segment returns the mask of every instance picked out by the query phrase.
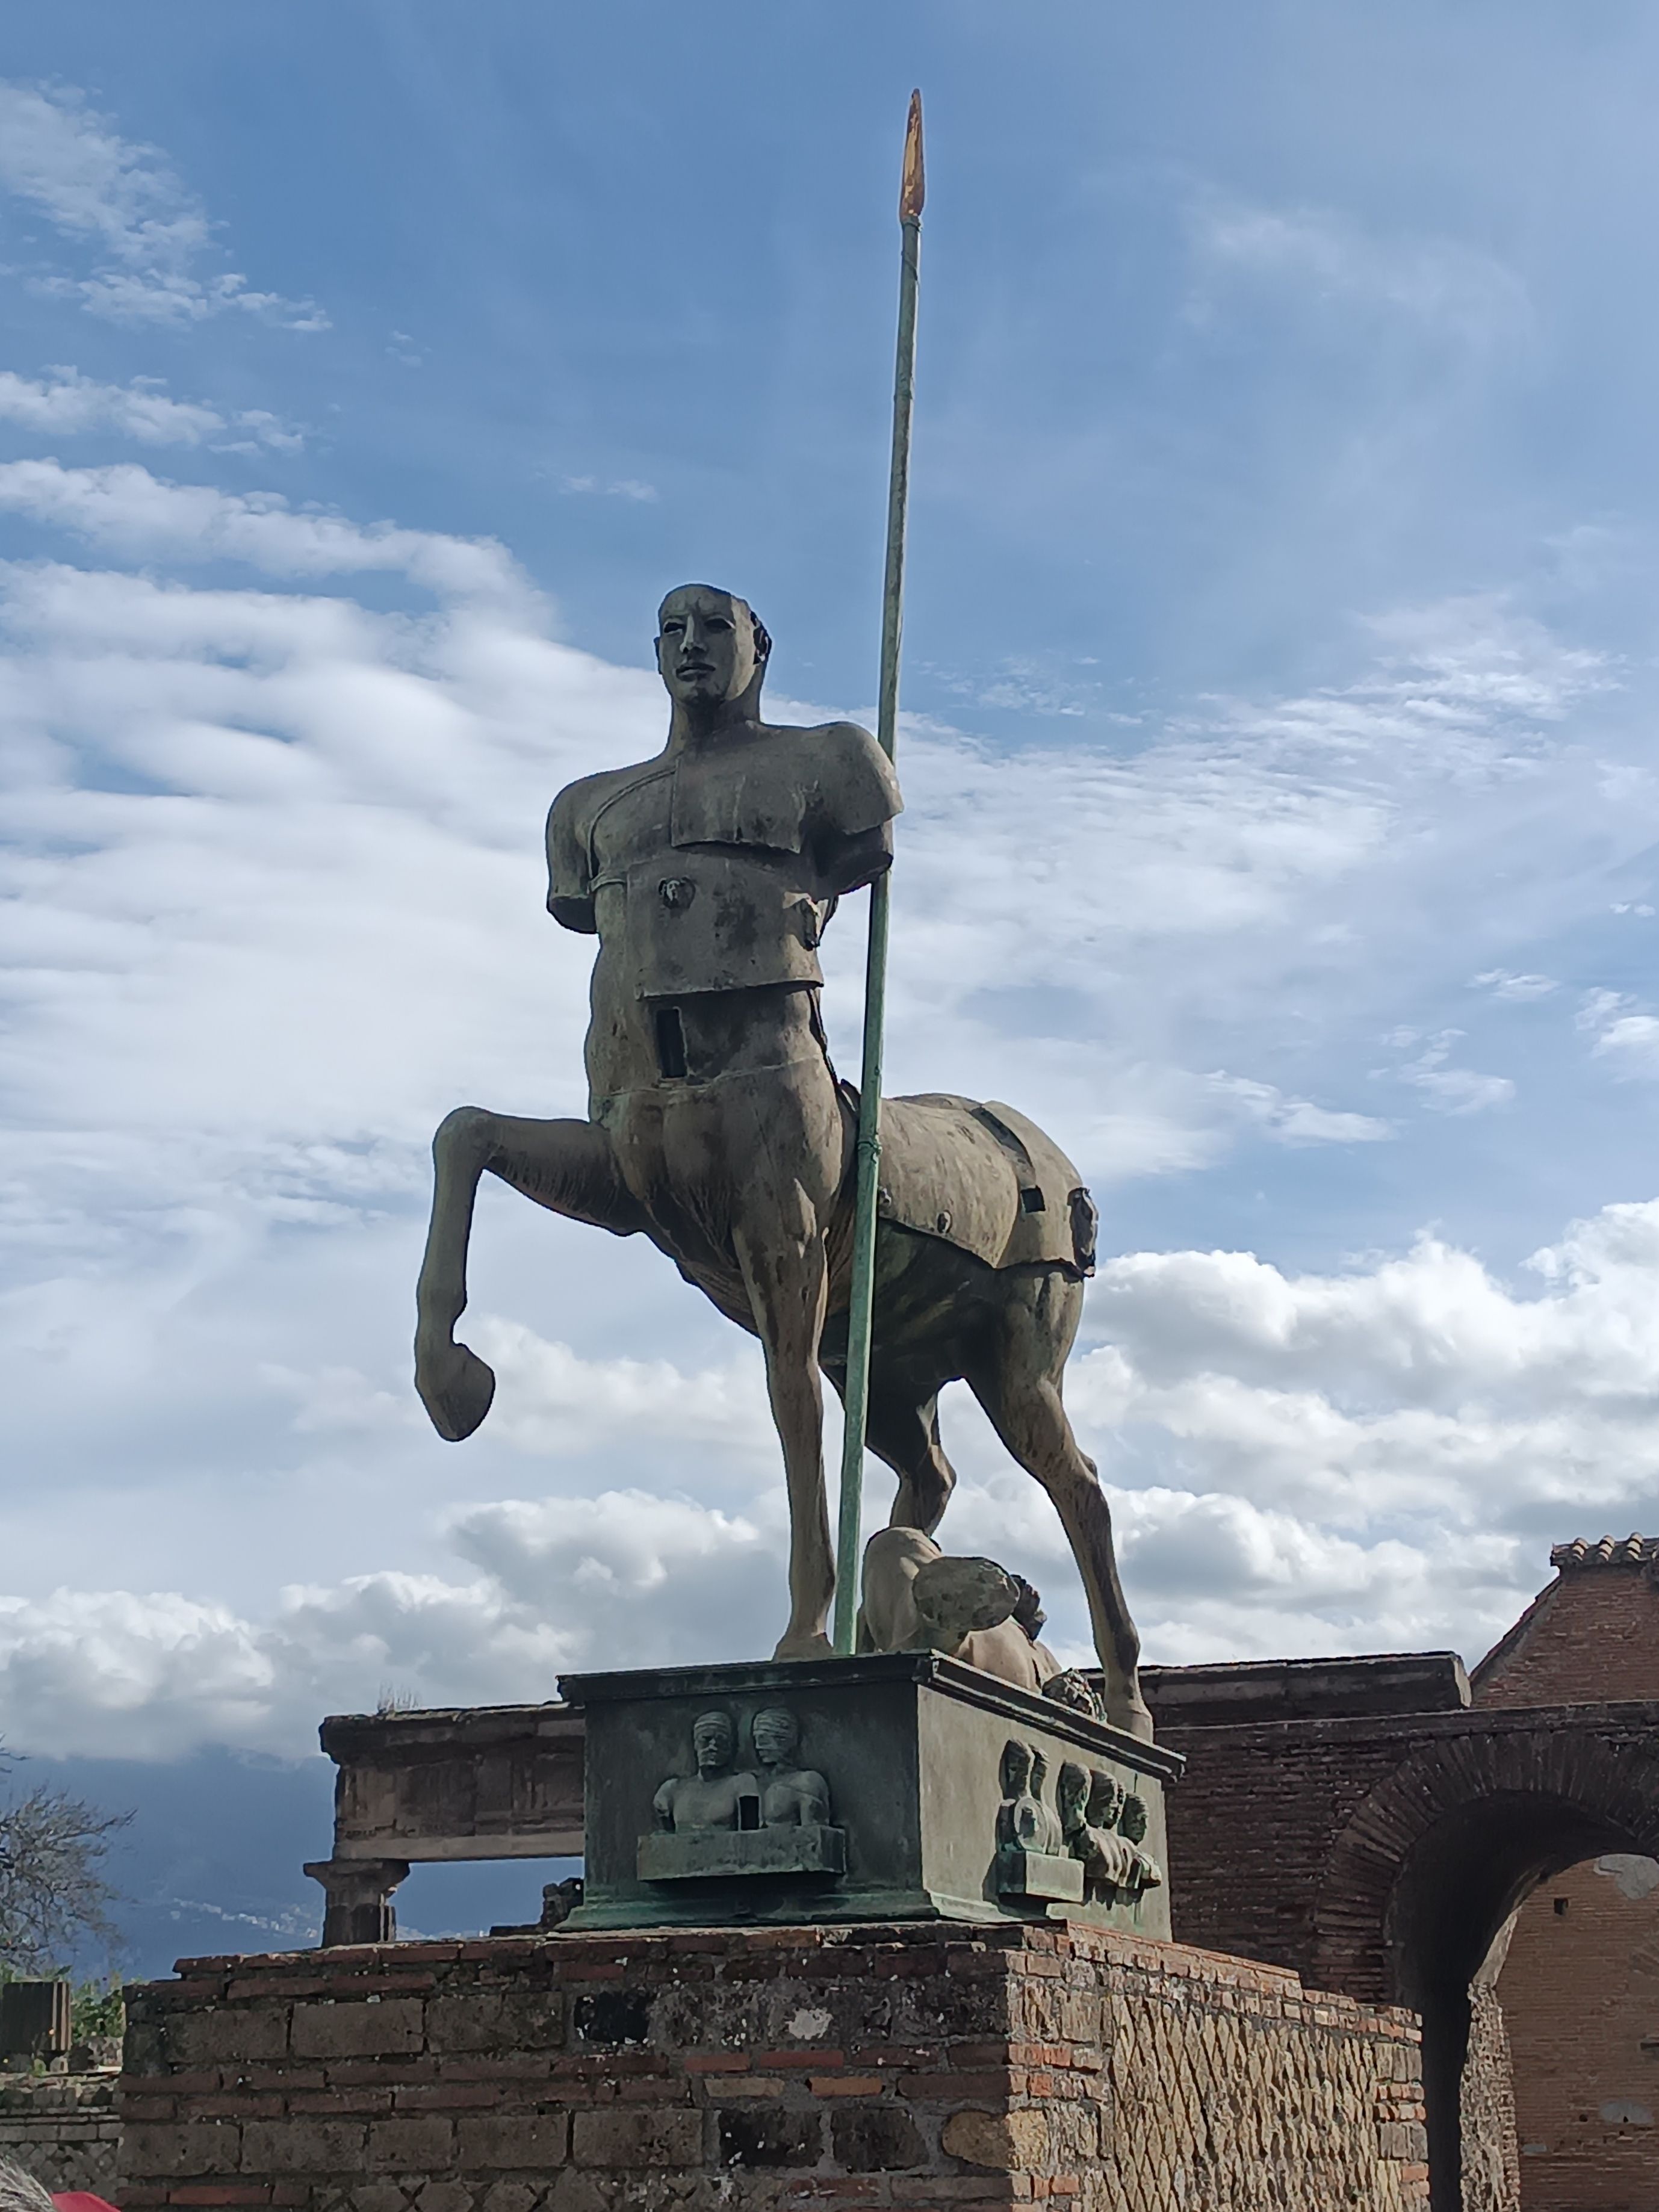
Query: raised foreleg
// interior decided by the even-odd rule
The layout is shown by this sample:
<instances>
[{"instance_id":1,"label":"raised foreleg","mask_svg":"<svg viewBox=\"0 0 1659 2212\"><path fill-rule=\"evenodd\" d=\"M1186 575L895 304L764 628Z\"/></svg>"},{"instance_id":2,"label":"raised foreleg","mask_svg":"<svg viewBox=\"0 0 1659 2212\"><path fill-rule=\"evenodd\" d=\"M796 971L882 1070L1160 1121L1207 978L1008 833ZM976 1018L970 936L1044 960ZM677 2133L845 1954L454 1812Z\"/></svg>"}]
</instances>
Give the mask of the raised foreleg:
<instances>
[{"instance_id":1,"label":"raised foreleg","mask_svg":"<svg viewBox=\"0 0 1659 2212\"><path fill-rule=\"evenodd\" d=\"M1153 1727L1137 1680L1140 1644L1118 1578L1110 1511L1094 1464L1079 1446L1061 1400L1060 1378L1081 1311L1082 1285L1058 1270L1009 1274L1006 1303L965 1377L1008 1450L1043 1486L1055 1505L1084 1583L1097 1650L1103 1668L1108 1717L1114 1724L1149 1741Z\"/></svg>"},{"instance_id":2,"label":"raised foreleg","mask_svg":"<svg viewBox=\"0 0 1659 2212\"><path fill-rule=\"evenodd\" d=\"M646 1226L643 1213L623 1184L606 1133L583 1120L524 1120L466 1106L447 1115L434 1139L434 1186L431 1219L416 1291L416 1383L434 1426L447 1441L460 1441L474 1431L488 1413L495 1386L493 1371L453 1334L465 1307L467 1255L477 1188L486 1170L552 1211L625 1235Z\"/></svg>"}]
</instances>

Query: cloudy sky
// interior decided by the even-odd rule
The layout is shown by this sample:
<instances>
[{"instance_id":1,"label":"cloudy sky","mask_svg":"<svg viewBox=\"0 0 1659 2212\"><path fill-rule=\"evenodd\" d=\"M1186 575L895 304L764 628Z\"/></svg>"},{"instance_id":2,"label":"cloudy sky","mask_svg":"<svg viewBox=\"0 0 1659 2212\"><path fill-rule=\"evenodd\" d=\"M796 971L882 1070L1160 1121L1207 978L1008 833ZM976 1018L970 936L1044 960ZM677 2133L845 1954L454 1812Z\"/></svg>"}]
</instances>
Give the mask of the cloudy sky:
<instances>
[{"instance_id":1,"label":"cloudy sky","mask_svg":"<svg viewBox=\"0 0 1659 2212\"><path fill-rule=\"evenodd\" d=\"M929 176L890 1042L890 1085L1011 1098L1079 1159L1103 1209L1103 1251L1069 1396L1115 1502L1130 1595L1157 1660L1452 1646L1478 1656L1546 1577L1551 1541L1659 1526L1657 677L1659 292L1651 283L1659 22L1642 6L1210 4L733 0L714 18L642 0L586 10L415 1L148 11L64 0L11 21L0 64L0 751L4 779L4 1475L0 1477L0 1738L37 1756L150 1761L304 1752L325 1710L549 1695L560 1667L769 1651L782 1619L783 1506L756 1355L656 1255L484 1193L469 1325L501 1389L478 1437L441 1444L412 1399L407 1349L432 1126L455 1103L577 1113L589 947L544 915L541 818L570 777L655 750L665 717L649 652L657 598L690 574L745 592L774 630L775 712L872 714L902 112L913 81L927 97ZM1053 1514L956 1391L944 1415L963 1484L942 1533L1038 1582L1061 1650L1082 1656L1085 1624ZM863 917L850 901L832 933L830 1031L853 1071Z\"/></svg>"}]
</instances>

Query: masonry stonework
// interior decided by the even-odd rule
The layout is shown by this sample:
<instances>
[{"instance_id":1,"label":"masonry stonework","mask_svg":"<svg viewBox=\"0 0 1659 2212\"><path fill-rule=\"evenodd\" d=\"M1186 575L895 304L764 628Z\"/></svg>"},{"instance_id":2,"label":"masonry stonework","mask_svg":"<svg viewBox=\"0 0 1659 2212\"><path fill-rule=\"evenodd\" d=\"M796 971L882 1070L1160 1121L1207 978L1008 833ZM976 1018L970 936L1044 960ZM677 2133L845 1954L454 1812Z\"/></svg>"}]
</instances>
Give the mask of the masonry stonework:
<instances>
[{"instance_id":1,"label":"masonry stonework","mask_svg":"<svg viewBox=\"0 0 1659 2212\"><path fill-rule=\"evenodd\" d=\"M1495 1990L1513 2056L1514 2101L1522 2212L1650 2212L1659 2201L1659 1863L1616 1851L1601 1853L1548 1877L1518 1909ZM1659 1698L1659 1541L1637 1537L1561 1544L1551 1554L1555 1577L1473 1674L1474 1705L1485 1711L1527 1708L1575 1698Z\"/></svg>"},{"instance_id":2,"label":"masonry stonework","mask_svg":"<svg viewBox=\"0 0 1659 2212\"><path fill-rule=\"evenodd\" d=\"M82 2075L0 2075L0 2158L9 2159L52 2191L87 2191L112 2197L116 2184L120 2138L117 2106L117 2077L112 2070Z\"/></svg>"},{"instance_id":3,"label":"masonry stonework","mask_svg":"<svg viewBox=\"0 0 1659 2212\"><path fill-rule=\"evenodd\" d=\"M1416 2022L1407 2014L1305 1991L1294 1974L1079 1925L968 1928L912 1925L416 1942L275 1957L183 1961L179 1980L131 1992L121 2203L127 2212L179 2205L272 2205L308 2212L845 2212L902 2207L969 2212L1039 2203L1058 2212L1415 2211L1428 2201Z\"/></svg>"}]
</instances>

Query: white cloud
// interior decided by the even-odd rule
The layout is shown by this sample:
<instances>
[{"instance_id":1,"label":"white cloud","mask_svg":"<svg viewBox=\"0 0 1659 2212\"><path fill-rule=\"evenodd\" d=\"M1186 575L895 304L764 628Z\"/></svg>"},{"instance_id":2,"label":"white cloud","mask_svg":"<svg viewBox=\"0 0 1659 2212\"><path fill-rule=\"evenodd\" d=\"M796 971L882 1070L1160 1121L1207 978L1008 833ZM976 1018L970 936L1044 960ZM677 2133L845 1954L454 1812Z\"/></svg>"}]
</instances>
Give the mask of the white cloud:
<instances>
[{"instance_id":1,"label":"white cloud","mask_svg":"<svg viewBox=\"0 0 1659 2212\"><path fill-rule=\"evenodd\" d=\"M522 574L501 546L491 539L468 540L383 524L364 528L316 509L296 511L279 494L228 494L208 486L179 484L156 477L137 463L76 469L44 459L0 464L0 510L19 514L123 555L190 563L226 559L240 561L278 578L319 577L373 570L398 572L447 597L484 596L525 603L532 595Z\"/></svg>"},{"instance_id":2,"label":"white cloud","mask_svg":"<svg viewBox=\"0 0 1659 2212\"><path fill-rule=\"evenodd\" d=\"M1525 288L1510 268L1492 256L1448 237L1383 238L1366 232L1334 210L1306 207L1277 208L1212 200L1195 210L1193 228L1195 245L1210 270L1296 286L1316 301L1384 311L1446 331L1467 344L1481 347L1520 341L1530 334L1533 318Z\"/></svg>"},{"instance_id":3,"label":"white cloud","mask_svg":"<svg viewBox=\"0 0 1659 2212\"><path fill-rule=\"evenodd\" d=\"M102 319L132 323L190 324L234 308L301 331L325 329L328 319L314 303L249 289L245 276L225 270L204 270L204 263L217 254L211 225L199 201L183 186L157 149L125 140L71 88L36 87L0 80L0 185L42 214L66 240L89 249L93 264L83 276L46 276L40 288L73 299Z\"/></svg>"},{"instance_id":4,"label":"white cloud","mask_svg":"<svg viewBox=\"0 0 1659 2212\"><path fill-rule=\"evenodd\" d=\"M107 385L83 376L74 367L50 368L42 380L28 380L11 371L0 371L0 418L49 435L75 435L106 429L149 445L210 446L215 450L298 450L304 443L303 433L289 428L267 410L244 410L230 417L203 403L171 399L157 379L137 378L125 386Z\"/></svg>"},{"instance_id":5,"label":"white cloud","mask_svg":"<svg viewBox=\"0 0 1659 2212\"><path fill-rule=\"evenodd\" d=\"M1397 1031L1388 1042L1404 1047L1422 1042L1423 1052L1393 1072L1396 1079L1421 1091L1432 1110L1455 1115L1473 1115L1512 1101L1516 1087L1511 1079L1447 1065L1455 1045L1465 1032L1449 1028L1425 1040L1409 1030Z\"/></svg>"},{"instance_id":6,"label":"white cloud","mask_svg":"<svg viewBox=\"0 0 1659 2212\"><path fill-rule=\"evenodd\" d=\"M1626 1014L1614 1018L1598 1037L1594 1051L1614 1061L1620 1073L1646 1075L1659 1073L1659 1018L1646 1014Z\"/></svg>"},{"instance_id":7,"label":"white cloud","mask_svg":"<svg viewBox=\"0 0 1659 2212\"><path fill-rule=\"evenodd\" d=\"M1483 971L1471 979L1471 988L1487 990L1494 999L1505 1003L1524 1004L1551 995L1560 988L1555 980L1545 975L1514 973L1502 969Z\"/></svg>"},{"instance_id":8,"label":"white cloud","mask_svg":"<svg viewBox=\"0 0 1659 2212\"><path fill-rule=\"evenodd\" d=\"M295 1753L307 1747L323 1711L370 1711L386 1689L427 1705L552 1697L561 1669L607 1662L619 1632L637 1664L677 1656L765 1656L783 1574L778 1534L675 1498L619 1491L592 1498L532 1504L507 1500L455 1519L454 1550L483 1568L467 1581L388 1571L289 1589L262 1620L173 1593L59 1589L36 1601L0 1597L0 1719L12 1751L165 1759L212 1742Z\"/></svg>"},{"instance_id":9,"label":"white cloud","mask_svg":"<svg viewBox=\"0 0 1659 2212\"><path fill-rule=\"evenodd\" d=\"M567 476L562 479L562 490L567 495L593 495L620 498L635 503L653 503L659 496L653 485L635 478L626 478L606 481L590 476Z\"/></svg>"},{"instance_id":10,"label":"white cloud","mask_svg":"<svg viewBox=\"0 0 1659 2212\"><path fill-rule=\"evenodd\" d=\"M1388 1122L1357 1113L1322 1108L1306 1100L1287 1098L1271 1085L1218 1072L1208 1079L1215 1091L1234 1103L1244 1116L1261 1127L1274 1141L1289 1146L1386 1141L1395 1133Z\"/></svg>"}]
</instances>

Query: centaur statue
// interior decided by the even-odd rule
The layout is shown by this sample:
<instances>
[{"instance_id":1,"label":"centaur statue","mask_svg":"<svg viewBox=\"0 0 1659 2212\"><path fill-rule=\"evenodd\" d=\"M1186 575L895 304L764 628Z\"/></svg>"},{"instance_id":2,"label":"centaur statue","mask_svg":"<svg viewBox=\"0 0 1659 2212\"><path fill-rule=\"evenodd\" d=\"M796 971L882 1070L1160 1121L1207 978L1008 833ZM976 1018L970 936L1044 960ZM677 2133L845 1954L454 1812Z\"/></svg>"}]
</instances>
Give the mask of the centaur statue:
<instances>
[{"instance_id":1,"label":"centaur statue","mask_svg":"<svg viewBox=\"0 0 1659 2212\"><path fill-rule=\"evenodd\" d=\"M673 706L666 746L653 761L583 778L558 794L548 819L549 910L563 927L599 939L586 1047L589 1119L532 1121L467 1106L447 1115L434 1138L435 1198L417 1297L416 1385L436 1429L451 1441L471 1435L490 1407L494 1374L453 1332L466 1304L465 1263L476 1190L486 1170L546 1208L623 1236L645 1233L727 1317L759 1337L785 1468L791 1522L790 1613L776 1657L823 1657L835 1577L823 1456L821 1372L844 1381L856 1097L832 1068L820 1008L819 939L837 902L889 867L900 797L890 762L868 732L845 721L808 729L766 724L759 703L771 641L744 599L704 585L672 591L660 607L657 664ZM1085 1587L1110 1719L1145 1737L1152 1732L1137 1681L1138 1639L1118 1582L1109 1505L1062 1407L1061 1382L1094 1258L1096 1211L1075 1169L1042 1131L1009 1107L935 1094L881 1103L882 1167L867 1443L899 1477L890 1523L933 1532L955 1485L936 1419L940 1386L964 1378L1009 1450L1054 1499Z\"/></svg>"}]
</instances>

